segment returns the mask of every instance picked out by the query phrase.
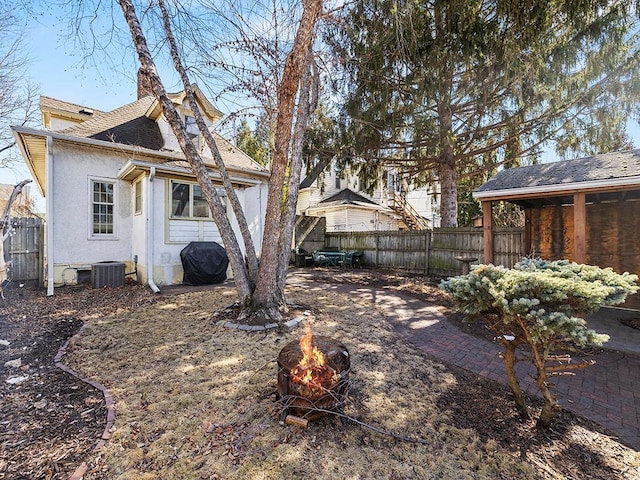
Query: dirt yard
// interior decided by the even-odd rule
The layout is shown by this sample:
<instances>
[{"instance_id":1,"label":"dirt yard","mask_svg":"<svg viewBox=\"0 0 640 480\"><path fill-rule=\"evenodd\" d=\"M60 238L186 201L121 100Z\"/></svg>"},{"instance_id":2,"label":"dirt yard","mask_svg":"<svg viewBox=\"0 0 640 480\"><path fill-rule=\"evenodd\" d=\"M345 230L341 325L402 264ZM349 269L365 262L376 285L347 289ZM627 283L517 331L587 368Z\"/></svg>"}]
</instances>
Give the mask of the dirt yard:
<instances>
[{"instance_id":1,"label":"dirt yard","mask_svg":"<svg viewBox=\"0 0 640 480\"><path fill-rule=\"evenodd\" d=\"M352 354L351 390L345 413L355 419L345 427L333 416L310 423L306 430L278 424L280 407L275 401L276 377L275 357L284 345L302 335L302 329L249 333L224 328L218 323L227 315L220 309L236 300L234 289L227 285L193 292L153 296L143 287L130 285L115 289L64 288L48 299L43 292L10 290L0 307L0 479L68 479L84 461L86 466L85 479L279 479L283 478L416 479L637 479L640 454L616 442L598 426L564 411L551 431L539 432L518 419L507 388L428 358L397 335L376 308L346 296L321 290L289 289L288 298L315 332L341 339ZM368 271L340 273L317 270L318 279L368 284L410 292L446 308L446 300L428 279ZM107 445L94 449L105 429L106 408L101 392L54 367L54 359L61 345L84 324L84 333L73 338L62 361L82 375L106 385L116 401L116 421ZM409 442L398 438L420 439L426 443Z\"/></svg>"}]
</instances>

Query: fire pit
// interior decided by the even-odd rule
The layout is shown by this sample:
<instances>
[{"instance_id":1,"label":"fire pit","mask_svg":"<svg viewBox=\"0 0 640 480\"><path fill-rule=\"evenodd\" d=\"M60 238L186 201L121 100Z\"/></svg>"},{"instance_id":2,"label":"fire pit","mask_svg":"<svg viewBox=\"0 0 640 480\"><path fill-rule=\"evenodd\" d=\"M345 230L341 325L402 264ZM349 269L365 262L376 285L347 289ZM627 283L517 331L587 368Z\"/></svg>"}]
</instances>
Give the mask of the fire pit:
<instances>
[{"instance_id":1,"label":"fire pit","mask_svg":"<svg viewBox=\"0 0 640 480\"><path fill-rule=\"evenodd\" d=\"M340 417L342 423L347 424L342 412L347 393L350 367L350 357L347 348L336 340L329 337L312 335L310 329L299 341L292 341L281 350L278 356L278 378L276 399L283 402L282 421L290 414L310 420L315 419L328 413L333 412Z\"/></svg>"}]
</instances>

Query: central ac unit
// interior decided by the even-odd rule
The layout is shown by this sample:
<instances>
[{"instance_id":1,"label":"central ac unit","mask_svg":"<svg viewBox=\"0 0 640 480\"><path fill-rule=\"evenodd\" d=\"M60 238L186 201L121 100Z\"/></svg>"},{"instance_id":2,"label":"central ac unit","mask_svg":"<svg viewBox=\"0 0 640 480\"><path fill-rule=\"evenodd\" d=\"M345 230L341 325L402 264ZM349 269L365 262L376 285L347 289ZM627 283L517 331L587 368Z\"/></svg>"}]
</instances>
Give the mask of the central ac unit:
<instances>
[{"instance_id":1,"label":"central ac unit","mask_svg":"<svg viewBox=\"0 0 640 480\"><path fill-rule=\"evenodd\" d=\"M124 285L125 275L125 264L121 262L110 261L106 261L92 264L92 284L93 288L102 288L106 286L111 287L118 287Z\"/></svg>"}]
</instances>

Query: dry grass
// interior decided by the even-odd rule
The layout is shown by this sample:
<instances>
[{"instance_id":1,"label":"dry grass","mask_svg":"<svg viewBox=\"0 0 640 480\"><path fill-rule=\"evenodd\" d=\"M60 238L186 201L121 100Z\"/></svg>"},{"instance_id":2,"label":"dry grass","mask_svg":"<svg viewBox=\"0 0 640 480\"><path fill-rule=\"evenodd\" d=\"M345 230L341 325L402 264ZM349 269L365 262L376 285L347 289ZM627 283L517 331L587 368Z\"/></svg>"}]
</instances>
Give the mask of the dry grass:
<instances>
[{"instance_id":1,"label":"dry grass","mask_svg":"<svg viewBox=\"0 0 640 480\"><path fill-rule=\"evenodd\" d=\"M513 479L570 478L539 459L523 461L518 450L478 436L472 429L458 427L453 412L443 400L459 387L459 377L439 363L429 360L395 333L379 312L369 304L357 303L346 296L318 289L289 289L288 300L314 307L302 323L309 323L315 333L339 338L350 350L352 359L350 400L345 413L389 431L430 441L428 445L403 442L351 423L344 428L334 416L311 422L306 430L280 425L274 397L276 386L276 357L283 346L302 335L302 330L249 333L219 327L212 313L235 300L235 291L225 286L209 291L177 295L126 314L90 320L65 361L76 370L105 384L116 400L116 423L111 440L88 460L89 470L84 479L435 479Z\"/></svg>"}]
</instances>

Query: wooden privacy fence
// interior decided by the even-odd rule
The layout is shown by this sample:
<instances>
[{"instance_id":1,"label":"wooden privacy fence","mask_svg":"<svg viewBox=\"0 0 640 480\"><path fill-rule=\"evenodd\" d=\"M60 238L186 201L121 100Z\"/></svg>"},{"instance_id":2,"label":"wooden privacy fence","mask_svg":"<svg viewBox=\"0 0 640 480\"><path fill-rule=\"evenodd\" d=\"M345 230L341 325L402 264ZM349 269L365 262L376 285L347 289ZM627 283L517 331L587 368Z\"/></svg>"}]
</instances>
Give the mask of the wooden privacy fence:
<instances>
[{"instance_id":1,"label":"wooden privacy fence","mask_svg":"<svg viewBox=\"0 0 640 480\"><path fill-rule=\"evenodd\" d=\"M364 251L363 263L368 266L406 270L411 272L447 276L459 275L462 271L462 263L455 257L471 257L479 259L471 264L483 263L483 230L476 228L441 228L432 230L415 230L364 232L333 232L325 234L325 247L332 247L347 251ZM511 267L525 256L524 247L524 228L494 228L494 264Z\"/></svg>"},{"instance_id":2,"label":"wooden privacy fence","mask_svg":"<svg viewBox=\"0 0 640 480\"><path fill-rule=\"evenodd\" d=\"M39 287L43 285L44 229L42 218L14 218L11 222L13 231L3 244L6 262L11 262L9 270L9 280L25 284L32 287Z\"/></svg>"}]
</instances>

